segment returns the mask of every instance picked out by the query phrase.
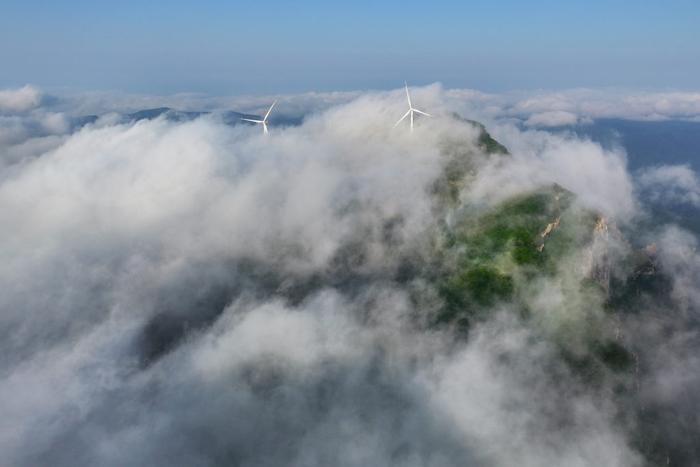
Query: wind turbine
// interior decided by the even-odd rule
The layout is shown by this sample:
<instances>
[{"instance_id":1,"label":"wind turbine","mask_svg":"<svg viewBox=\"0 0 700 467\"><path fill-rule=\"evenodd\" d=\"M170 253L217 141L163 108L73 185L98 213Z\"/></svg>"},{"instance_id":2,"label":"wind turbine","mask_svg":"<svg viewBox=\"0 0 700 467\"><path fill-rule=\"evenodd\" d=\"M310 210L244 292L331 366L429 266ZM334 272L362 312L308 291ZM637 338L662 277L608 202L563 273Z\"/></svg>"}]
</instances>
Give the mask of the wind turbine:
<instances>
[{"instance_id":1,"label":"wind turbine","mask_svg":"<svg viewBox=\"0 0 700 467\"><path fill-rule=\"evenodd\" d=\"M253 119L243 118L240 120L244 120L249 122L258 123L263 125L263 128L264 134L268 134L268 128L267 121L269 116L277 101L275 100L270 107L262 120L257 119Z\"/></svg>"},{"instance_id":2,"label":"wind turbine","mask_svg":"<svg viewBox=\"0 0 700 467\"><path fill-rule=\"evenodd\" d=\"M394 126L394 128L400 124L404 119L410 115L410 129L413 133L414 123L414 112L426 116L431 117L431 115L427 113L417 109L413 107L410 95L407 84L405 81L405 89L409 107L408 111L398 120Z\"/></svg>"}]
</instances>

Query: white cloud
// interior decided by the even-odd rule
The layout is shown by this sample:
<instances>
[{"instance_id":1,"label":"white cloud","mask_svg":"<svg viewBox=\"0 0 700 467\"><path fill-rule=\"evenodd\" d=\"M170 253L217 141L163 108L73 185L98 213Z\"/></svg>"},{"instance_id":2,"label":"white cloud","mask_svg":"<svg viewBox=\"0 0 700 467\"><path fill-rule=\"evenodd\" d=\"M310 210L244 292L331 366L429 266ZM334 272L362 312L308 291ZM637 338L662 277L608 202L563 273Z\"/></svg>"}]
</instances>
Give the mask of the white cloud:
<instances>
[{"instance_id":1,"label":"white cloud","mask_svg":"<svg viewBox=\"0 0 700 467\"><path fill-rule=\"evenodd\" d=\"M531 91L509 92L501 94L488 94L467 90L447 90L446 94L454 108L482 118L499 119L517 118L526 121L532 117L531 126L555 126L560 124L574 124L600 118L615 118L639 120L660 120L673 119L696 120L700 115L700 92L666 92L640 91L621 89L571 89L560 91Z\"/></svg>"},{"instance_id":2,"label":"white cloud","mask_svg":"<svg viewBox=\"0 0 700 467\"><path fill-rule=\"evenodd\" d=\"M658 247L666 253L661 258L664 266L674 280L674 293L687 312L691 314L691 319L698 318L692 315L696 313L700 306L700 290L697 285L700 281L700 253L697 249L700 245L698 238L689 232L674 226L670 226L663 231Z\"/></svg>"},{"instance_id":3,"label":"white cloud","mask_svg":"<svg viewBox=\"0 0 700 467\"><path fill-rule=\"evenodd\" d=\"M631 89L599 89L578 88L558 91L515 91L496 94L470 89L449 89L441 90L441 97L449 109L481 120L517 118L539 127L566 125L598 118L617 118L641 120L655 120L674 119L697 120L700 116L700 93L691 91L643 91ZM356 99L369 91L316 92L288 95L234 96L214 96L190 93L161 96L144 95L109 92L87 92L54 96L49 100L43 99L43 93L35 87L27 85L23 88L0 90L0 112L24 112L41 107L54 112L67 112L74 116L119 112L126 113L150 108L169 107L187 111L207 111L230 110L260 114L274 100L280 101L276 114L279 119L297 121L304 116ZM436 89L442 89L439 85L432 85Z\"/></svg>"},{"instance_id":4,"label":"white cloud","mask_svg":"<svg viewBox=\"0 0 700 467\"><path fill-rule=\"evenodd\" d=\"M466 91L445 91L438 85L412 90L415 104L436 116L418 120L415 133L391 126L405 110L403 91L288 97L289 115L307 115L302 125L274 127L267 138L255 127L227 126L208 116L184 123L161 119L124 124L112 116L72 133L70 118L92 106L116 109L160 102L159 98L116 103L103 96L98 105L86 97L78 111L67 101L5 118L0 169L0 356L0 408L0 451L11 465L208 465L509 465L636 466L641 462L617 413L612 393L588 391L567 370L558 353L533 330L502 315L474 329L468 341L458 340L450 331L423 326L427 313L414 300L421 284L403 284L396 275L405 258L429 253L431 238L426 234L437 222L430 189L451 150L472 156L476 180L461 193L466 203L491 204L542 185L558 183L575 192L581 204L622 220L632 218L638 207L623 154L585 141L499 123L489 127L513 155L488 159L476 145L477 129L449 115L458 100L494 118L504 114L497 97ZM668 255L665 265L674 275L674 297L695 304L694 267L681 260L694 246L685 238L686 249ZM687 173L677 169L648 177L690 187ZM251 112L266 105L268 97L249 99ZM200 97L180 96L174 99L196 108ZM568 111L528 105L533 113Z\"/></svg>"},{"instance_id":5,"label":"white cloud","mask_svg":"<svg viewBox=\"0 0 700 467\"><path fill-rule=\"evenodd\" d=\"M0 113L5 112L24 112L39 107L42 99L42 93L36 88L26 84L24 87L17 89L10 89L0 90Z\"/></svg>"},{"instance_id":6,"label":"white cloud","mask_svg":"<svg viewBox=\"0 0 700 467\"><path fill-rule=\"evenodd\" d=\"M525 116L546 112L558 111L572 113L581 118L625 118L643 120L654 120L676 118L690 119L700 115L700 93L692 92L644 92L615 89L608 90L584 89L574 89L562 91L552 92L543 91L532 93L520 93L506 94L505 99L508 103L507 114Z\"/></svg>"},{"instance_id":7,"label":"white cloud","mask_svg":"<svg viewBox=\"0 0 700 467\"><path fill-rule=\"evenodd\" d=\"M511 150L513 157L506 160L494 160L482 169L482 176L477 178L469 191L464 193L465 199L471 202L492 204L500 202L519 193L549 184L556 183L576 194L584 205L619 219L629 219L635 215L637 209L632 180L627 171L625 153L615 150L606 150L594 142L538 131L523 132L512 126L494 127L494 136Z\"/></svg>"},{"instance_id":8,"label":"white cloud","mask_svg":"<svg viewBox=\"0 0 700 467\"><path fill-rule=\"evenodd\" d=\"M570 125L575 125L578 121L577 115L573 113L564 111L549 111L547 112L542 112L531 115L526 121L524 125L532 127L554 127Z\"/></svg>"},{"instance_id":9,"label":"white cloud","mask_svg":"<svg viewBox=\"0 0 700 467\"><path fill-rule=\"evenodd\" d=\"M662 166L644 169L638 176L638 184L643 191L655 201L688 203L692 205L700 207L700 180L695 172L688 165L674 165L672 166Z\"/></svg>"}]
</instances>

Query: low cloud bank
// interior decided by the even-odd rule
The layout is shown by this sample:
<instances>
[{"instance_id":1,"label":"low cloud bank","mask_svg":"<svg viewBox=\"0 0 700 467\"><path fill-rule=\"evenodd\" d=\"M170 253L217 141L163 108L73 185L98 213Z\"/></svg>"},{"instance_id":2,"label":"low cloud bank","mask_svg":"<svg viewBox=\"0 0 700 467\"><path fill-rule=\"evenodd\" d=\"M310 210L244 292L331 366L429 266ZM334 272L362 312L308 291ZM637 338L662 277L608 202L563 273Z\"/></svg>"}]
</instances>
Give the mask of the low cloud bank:
<instances>
[{"instance_id":1,"label":"low cloud bank","mask_svg":"<svg viewBox=\"0 0 700 467\"><path fill-rule=\"evenodd\" d=\"M556 127L574 125L578 123L579 119L577 115L573 113L564 111L549 111L547 112L535 113L526 120L525 125L529 127Z\"/></svg>"},{"instance_id":2,"label":"low cloud bank","mask_svg":"<svg viewBox=\"0 0 700 467\"><path fill-rule=\"evenodd\" d=\"M10 89L0 90L0 113L24 112L36 108L40 106L42 99L42 93L36 88L26 84L24 87L17 89Z\"/></svg>"},{"instance_id":3,"label":"low cloud bank","mask_svg":"<svg viewBox=\"0 0 700 467\"><path fill-rule=\"evenodd\" d=\"M700 118L700 93L675 91L671 92L638 91L619 89L584 89L557 91L528 91L499 94L490 94L469 90L447 90L446 94L453 100L455 106L461 105L488 118L498 119L515 118L526 122L528 126L543 128L587 123L592 119L613 118L650 121L676 119L696 121Z\"/></svg>"},{"instance_id":4,"label":"low cloud bank","mask_svg":"<svg viewBox=\"0 0 700 467\"><path fill-rule=\"evenodd\" d=\"M700 180L695 172L688 165L677 165L671 166L666 165L662 166L645 169L638 176L640 188L654 201L661 201L667 203L686 203L700 208Z\"/></svg>"},{"instance_id":5,"label":"low cloud bank","mask_svg":"<svg viewBox=\"0 0 700 467\"><path fill-rule=\"evenodd\" d=\"M3 121L7 131L0 147L0 280L0 409L0 451L9 465L319 465L484 466L507 465L627 466L652 465L633 434L638 420L628 418L626 408L644 405L660 412L663 448L677 444L687 457L673 458L677 466L692 461L692 440L700 431L696 419L688 418L684 433L666 412L685 414L700 386L696 375L698 297L697 242L693 235L670 225L658 234L659 265L669 274L673 303L666 311L653 304L628 319L626 337L644 365L645 388L621 399L607 382L596 389L581 381L542 328L522 320L504 305L463 337L454 328L435 326L431 317L441 300L424 279L404 280L410 265L431 265L436 227L447 222L435 207L434 183L455 153L468 158L470 183L460 188L455 210L484 210L516 195L556 183L574 193L581 209L592 209L630 228L643 213L623 152L606 150L592 142L520 129L506 122L488 128L512 153L496 159L485 152L479 128L452 115L455 93L435 86L414 89L413 101L436 117L419 119L414 133L392 124L405 112L403 90L323 97L298 97L301 125L273 127L268 138L257 127L225 125L211 115L179 123L162 118L124 123L106 118L78 127L66 122L74 112L38 108L25 97ZM557 276L545 283L533 302L542 304L542 318L569 310L556 302L568 278L581 268L573 254ZM664 168L641 175L642 183L664 195L681 187L685 197L696 187L687 168ZM667 327L645 325L678 309L673 342L664 338Z\"/></svg>"}]
</instances>

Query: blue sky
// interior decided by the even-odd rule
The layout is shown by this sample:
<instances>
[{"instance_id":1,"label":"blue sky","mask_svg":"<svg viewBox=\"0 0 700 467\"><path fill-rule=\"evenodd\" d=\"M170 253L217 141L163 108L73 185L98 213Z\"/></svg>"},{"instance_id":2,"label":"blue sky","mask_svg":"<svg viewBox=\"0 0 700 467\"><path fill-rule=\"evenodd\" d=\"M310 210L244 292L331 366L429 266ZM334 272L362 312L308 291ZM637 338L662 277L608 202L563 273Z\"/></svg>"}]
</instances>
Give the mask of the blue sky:
<instances>
[{"instance_id":1,"label":"blue sky","mask_svg":"<svg viewBox=\"0 0 700 467\"><path fill-rule=\"evenodd\" d=\"M193 92L238 94L398 87L405 78L415 85L439 81L450 87L471 87L488 91L547 88L610 87L669 89L699 89L700 76L700 2L696 0L643 1L598 0L580 1L424 1L348 2L214 1L69 1L3 0L0 18L0 88L31 83L49 89L108 90L155 93Z\"/></svg>"}]
</instances>

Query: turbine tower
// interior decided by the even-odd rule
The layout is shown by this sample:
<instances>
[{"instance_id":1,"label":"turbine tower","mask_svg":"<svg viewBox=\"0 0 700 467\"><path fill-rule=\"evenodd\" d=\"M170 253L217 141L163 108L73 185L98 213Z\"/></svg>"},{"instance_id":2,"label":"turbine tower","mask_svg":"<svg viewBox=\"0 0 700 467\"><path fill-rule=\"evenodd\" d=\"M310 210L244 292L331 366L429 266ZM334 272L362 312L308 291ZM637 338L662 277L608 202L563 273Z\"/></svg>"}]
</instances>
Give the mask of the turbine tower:
<instances>
[{"instance_id":1,"label":"turbine tower","mask_svg":"<svg viewBox=\"0 0 700 467\"><path fill-rule=\"evenodd\" d=\"M394 128L400 124L406 117L410 116L410 129L413 133L414 125L414 113L417 113L426 116L430 117L431 115L427 113L417 109L413 107L410 95L407 84L405 81L405 89L409 108L407 112L398 120L394 126Z\"/></svg>"},{"instance_id":2,"label":"turbine tower","mask_svg":"<svg viewBox=\"0 0 700 467\"><path fill-rule=\"evenodd\" d=\"M263 128L264 134L268 134L268 128L267 121L269 116L277 101L275 100L270 107L262 120L254 119L243 118L240 120L242 120L259 124L262 124Z\"/></svg>"}]
</instances>

